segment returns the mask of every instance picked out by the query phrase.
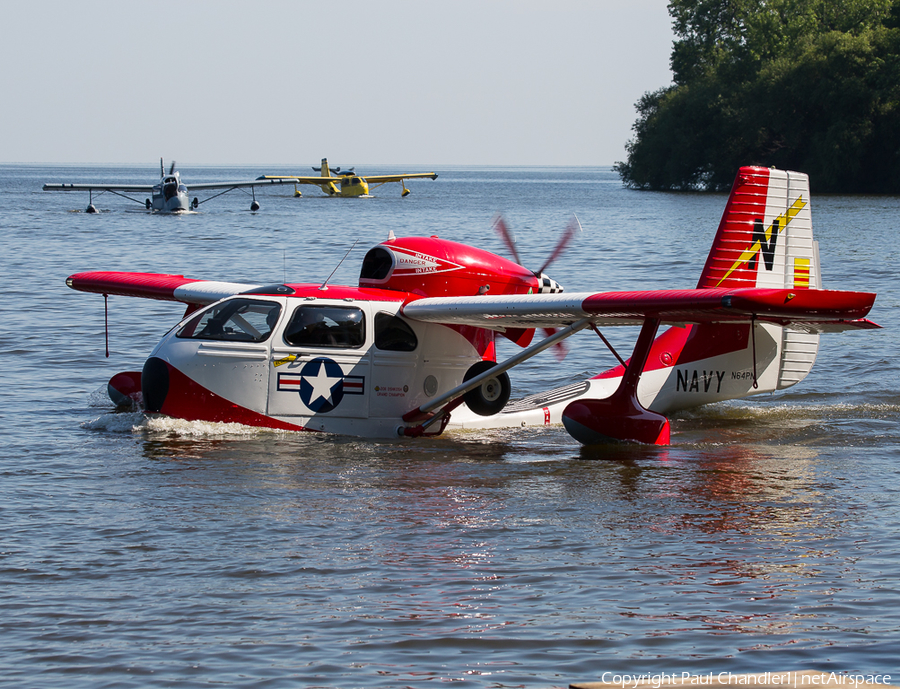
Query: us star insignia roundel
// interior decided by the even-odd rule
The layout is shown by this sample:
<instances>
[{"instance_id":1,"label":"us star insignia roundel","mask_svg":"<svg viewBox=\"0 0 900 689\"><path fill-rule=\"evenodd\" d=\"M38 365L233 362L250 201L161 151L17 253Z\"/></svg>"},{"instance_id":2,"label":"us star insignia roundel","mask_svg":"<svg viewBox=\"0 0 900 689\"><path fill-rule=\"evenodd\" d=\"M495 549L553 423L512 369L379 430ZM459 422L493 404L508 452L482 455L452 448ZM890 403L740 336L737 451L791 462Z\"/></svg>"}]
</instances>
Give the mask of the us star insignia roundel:
<instances>
[{"instance_id":1,"label":"us star insignia roundel","mask_svg":"<svg viewBox=\"0 0 900 689\"><path fill-rule=\"evenodd\" d=\"M339 405L344 395L343 386L344 374L339 364L327 357L318 357L305 364L300 372L300 383L299 392L301 400L305 406L315 413L325 413L329 412Z\"/></svg>"}]
</instances>

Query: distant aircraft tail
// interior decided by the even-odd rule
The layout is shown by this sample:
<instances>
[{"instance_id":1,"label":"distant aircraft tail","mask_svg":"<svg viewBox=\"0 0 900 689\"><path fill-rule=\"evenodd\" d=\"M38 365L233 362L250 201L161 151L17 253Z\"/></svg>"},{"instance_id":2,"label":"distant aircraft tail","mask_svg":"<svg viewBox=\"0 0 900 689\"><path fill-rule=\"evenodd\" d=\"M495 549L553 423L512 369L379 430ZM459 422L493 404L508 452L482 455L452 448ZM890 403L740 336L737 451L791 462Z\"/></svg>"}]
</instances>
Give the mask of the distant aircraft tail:
<instances>
[{"instance_id":1,"label":"distant aircraft tail","mask_svg":"<svg viewBox=\"0 0 900 689\"><path fill-rule=\"evenodd\" d=\"M319 185L323 192L324 192L331 196L340 195L340 191L333 181L327 181ZM321 167L317 169L321 170L321 177L329 178L333 175L328 164L327 158L323 158L321 161ZM341 168L337 168L338 172Z\"/></svg>"}]
</instances>

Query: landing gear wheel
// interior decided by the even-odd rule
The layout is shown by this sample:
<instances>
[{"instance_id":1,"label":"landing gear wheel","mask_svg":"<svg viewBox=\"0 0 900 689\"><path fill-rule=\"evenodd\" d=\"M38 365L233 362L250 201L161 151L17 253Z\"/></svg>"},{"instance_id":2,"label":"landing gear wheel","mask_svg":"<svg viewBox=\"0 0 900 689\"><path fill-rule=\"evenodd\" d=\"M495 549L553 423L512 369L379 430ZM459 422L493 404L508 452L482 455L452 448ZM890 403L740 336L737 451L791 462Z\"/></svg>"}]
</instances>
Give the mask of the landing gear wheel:
<instances>
[{"instance_id":1,"label":"landing gear wheel","mask_svg":"<svg viewBox=\"0 0 900 689\"><path fill-rule=\"evenodd\" d=\"M479 386L464 394L464 400L467 406L475 413L481 416L491 416L501 411L508 401L511 393L511 385L509 377L505 371L495 376L486 378ZM486 361L480 361L471 366L464 376L464 383L496 366L496 362Z\"/></svg>"}]
</instances>

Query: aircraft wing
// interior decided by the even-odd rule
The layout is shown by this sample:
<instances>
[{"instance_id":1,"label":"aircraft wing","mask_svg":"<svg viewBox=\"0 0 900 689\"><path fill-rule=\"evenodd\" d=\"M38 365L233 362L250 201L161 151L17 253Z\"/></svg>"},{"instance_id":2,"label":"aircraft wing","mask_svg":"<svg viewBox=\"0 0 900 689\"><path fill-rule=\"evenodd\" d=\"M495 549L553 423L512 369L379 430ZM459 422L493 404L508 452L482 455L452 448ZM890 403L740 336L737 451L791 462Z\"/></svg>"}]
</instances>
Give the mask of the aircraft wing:
<instances>
[{"instance_id":1,"label":"aircraft wing","mask_svg":"<svg viewBox=\"0 0 900 689\"><path fill-rule=\"evenodd\" d=\"M875 293L829 290L754 288L699 289L616 292L424 298L407 303L403 308L403 316L414 320L452 325L467 325L503 331L508 329L567 326L588 317L599 326L639 325L647 318L657 318L664 323L679 325L694 323L747 323L756 320L813 332L833 332L880 327L865 319L875 300ZM175 301L188 304L205 305L259 286L254 284L209 281L168 274L95 271L75 274L66 279L67 286L80 291Z\"/></svg>"},{"instance_id":2,"label":"aircraft wing","mask_svg":"<svg viewBox=\"0 0 900 689\"><path fill-rule=\"evenodd\" d=\"M74 274L67 278L66 283L70 288L80 291L110 295L129 296L180 302L195 305L207 305L229 296L241 293L259 286L251 284L211 281L187 278L181 275L149 273L103 271L93 271Z\"/></svg>"},{"instance_id":3,"label":"aircraft wing","mask_svg":"<svg viewBox=\"0 0 900 689\"><path fill-rule=\"evenodd\" d=\"M880 327L864 319L872 307L876 294L870 293L831 290L743 288L722 288L589 293L576 293L425 298L404 305L403 315L413 320L503 330L511 328L561 327L589 317L596 325L639 325L647 318L657 318L664 323L678 325L693 323L750 322L754 319L814 332L832 332L850 329Z\"/></svg>"},{"instance_id":4,"label":"aircraft wing","mask_svg":"<svg viewBox=\"0 0 900 689\"><path fill-rule=\"evenodd\" d=\"M409 174L373 175L359 175L364 179L371 184L394 182L402 182L403 180L419 178L426 178L435 179L439 176L435 173L411 173Z\"/></svg>"},{"instance_id":5,"label":"aircraft wing","mask_svg":"<svg viewBox=\"0 0 900 689\"><path fill-rule=\"evenodd\" d=\"M87 183L49 183L42 186L43 191L114 191L123 192L152 193L153 189L153 185L141 184L109 184L99 183L95 184Z\"/></svg>"},{"instance_id":6,"label":"aircraft wing","mask_svg":"<svg viewBox=\"0 0 900 689\"><path fill-rule=\"evenodd\" d=\"M291 176L269 175L259 177L260 180L269 181L281 180L285 183L302 184L309 184L318 185L331 183L340 184L342 177L302 176Z\"/></svg>"},{"instance_id":7,"label":"aircraft wing","mask_svg":"<svg viewBox=\"0 0 900 689\"><path fill-rule=\"evenodd\" d=\"M185 184L191 190L205 190L242 188L263 186L271 184L282 184L299 183L297 178L286 177L267 178L258 179L251 181L228 182L195 183Z\"/></svg>"},{"instance_id":8,"label":"aircraft wing","mask_svg":"<svg viewBox=\"0 0 900 689\"><path fill-rule=\"evenodd\" d=\"M408 179L423 178L437 179L437 173L411 173L409 174L375 175L353 175L365 180L371 184L376 184L392 182L401 182ZM340 176L325 177L317 176L309 177L298 176L289 178L295 183L304 184L319 184L331 182L336 183L340 183L344 177ZM268 175L260 178L265 180L277 179L281 179L287 176Z\"/></svg>"}]
</instances>

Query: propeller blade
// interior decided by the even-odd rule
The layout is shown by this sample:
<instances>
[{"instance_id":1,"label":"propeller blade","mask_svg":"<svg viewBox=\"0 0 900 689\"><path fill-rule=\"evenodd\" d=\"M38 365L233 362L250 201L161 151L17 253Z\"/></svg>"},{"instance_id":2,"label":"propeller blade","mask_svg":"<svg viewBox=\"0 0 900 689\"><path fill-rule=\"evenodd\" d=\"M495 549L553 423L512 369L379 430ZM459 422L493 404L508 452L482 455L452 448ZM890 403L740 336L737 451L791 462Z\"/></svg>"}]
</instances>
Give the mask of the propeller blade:
<instances>
[{"instance_id":1,"label":"propeller blade","mask_svg":"<svg viewBox=\"0 0 900 689\"><path fill-rule=\"evenodd\" d=\"M573 215L557 245L551 254L540 269L536 272L537 276L544 272L547 268L555 259L559 257L576 234L582 231L581 225L576 216Z\"/></svg>"},{"instance_id":2,"label":"propeller blade","mask_svg":"<svg viewBox=\"0 0 900 689\"><path fill-rule=\"evenodd\" d=\"M568 352L568 347L564 339L559 341L552 346L552 347L555 358L560 362L564 360ZM558 332L556 328L543 328L544 336L550 337Z\"/></svg>"},{"instance_id":3,"label":"propeller blade","mask_svg":"<svg viewBox=\"0 0 900 689\"><path fill-rule=\"evenodd\" d=\"M508 228L503 217L498 214L493 221L493 229L498 232L511 253L514 260L520 265L523 265L517 251L515 240Z\"/></svg>"}]
</instances>

